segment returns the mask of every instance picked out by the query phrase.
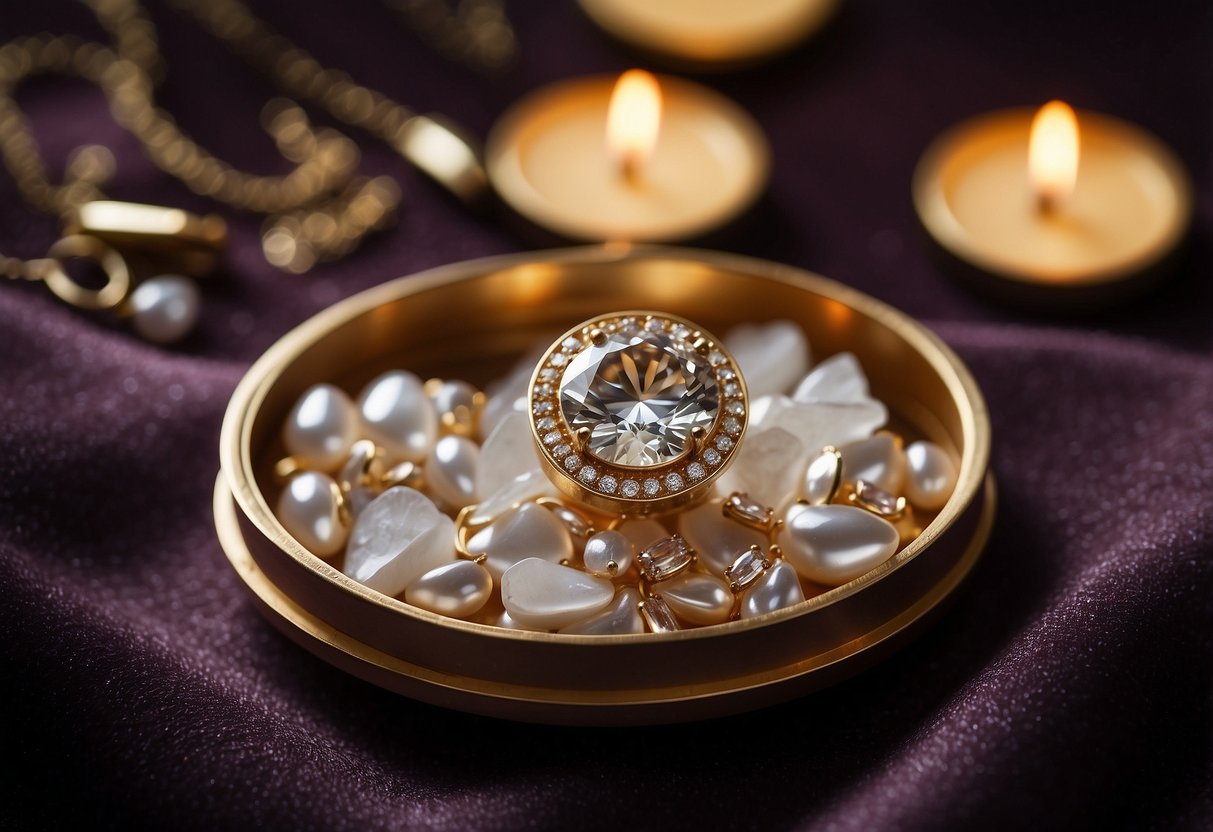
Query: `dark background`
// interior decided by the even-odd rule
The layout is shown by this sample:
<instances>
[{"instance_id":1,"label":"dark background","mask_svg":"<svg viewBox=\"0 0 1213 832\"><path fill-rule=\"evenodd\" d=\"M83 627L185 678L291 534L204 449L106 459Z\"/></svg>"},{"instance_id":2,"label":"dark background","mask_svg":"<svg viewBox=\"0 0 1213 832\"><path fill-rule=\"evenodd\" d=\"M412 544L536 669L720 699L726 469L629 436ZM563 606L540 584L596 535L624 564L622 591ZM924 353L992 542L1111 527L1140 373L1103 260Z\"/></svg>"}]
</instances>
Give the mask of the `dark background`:
<instances>
[{"instance_id":1,"label":"dark background","mask_svg":"<svg viewBox=\"0 0 1213 832\"><path fill-rule=\"evenodd\" d=\"M0 786L0 817L20 826L363 828L767 828L1110 827L1209 828L1213 823L1211 636L1213 628L1213 15L1207 2L849 2L825 31L792 55L744 72L707 79L751 111L769 132L775 158L772 185L753 222L727 247L818 271L890 302L935 328L969 363L990 400L1002 504L992 543L965 591L938 625L892 660L841 687L766 711L712 723L641 730L566 730L501 723L411 703L339 673L287 642L259 618L215 542L210 515L218 429L228 395L248 364L286 330L336 300L395 276L465 258L529 247L491 217L472 217L364 134L364 170L396 175L406 194L399 225L346 259L302 277L277 273L259 255L259 217L231 217L233 243L226 276L207 285L201 329L177 350L145 345L119 326L73 312L39 286L0 285L0 747L10 770ZM1175 277L1154 297L1084 319L1021 312L986 303L945 279L916 224L908 191L913 164L930 139L955 120L997 107L1037 104L1054 97L1131 120L1156 133L1184 159L1197 189L1191 250ZM306 3L258 2L257 12L324 62L417 109L442 111L482 135L511 100L542 83L576 74L626 69L639 60L594 28L571 3L509 3L521 57L510 74L490 79L441 58L375 0ZM256 119L273 88L182 15L151 3L170 71L157 98L202 145L239 166L269 172L284 168ZM78 82L43 81L23 88L20 99L54 172L77 144L102 141L119 157L111 197L207 209L143 158L136 143L110 120L99 92ZM31 214L6 175L0 176L0 253L39 257L59 232L56 220ZM60 1L4 4L0 40L42 30L101 37L85 8Z\"/></svg>"}]
</instances>

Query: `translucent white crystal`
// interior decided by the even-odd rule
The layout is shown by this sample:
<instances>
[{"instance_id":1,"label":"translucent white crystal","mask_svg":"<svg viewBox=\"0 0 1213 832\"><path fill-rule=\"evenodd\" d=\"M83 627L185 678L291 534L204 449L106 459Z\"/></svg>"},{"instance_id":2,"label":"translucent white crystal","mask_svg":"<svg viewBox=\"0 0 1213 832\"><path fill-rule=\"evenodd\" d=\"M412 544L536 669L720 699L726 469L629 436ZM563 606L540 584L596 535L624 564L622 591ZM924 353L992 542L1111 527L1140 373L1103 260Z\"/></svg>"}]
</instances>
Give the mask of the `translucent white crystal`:
<instances>
[{"instance_id":1,"label":"translucent white crystal","mask_svg":"<svg viewBox=\"0 0 1213 832\"><path fill-rule=\"evenodd\" d=\"M529 418L525 413L511 412L501 419L481 447L477 469L476 490L480 495L491 495L514 479L527 472L540 470L540 461L536 451Z\"/></svg>"},{"instance_id":2,"label":"translucent white crystal","mask_svg":"<svg viewBox=\"0 0 1213 832\"><path fill-rule=\"evenodd\" d=\"M723 490L749 493L752 498L767 505L778 508L793 500L801 484L802 473L808 462L809 448L792 433L780 427L760 429L748 436L735 455L732 466L721 476L720 486Z\"/></svg>"},{"instance_id":3,"label":"translucent white crystal","mask_svg":"<svg viewBox=\"0 0 1213 832\"><path fill-rule=\"evenodd\" d=\"M785 396L770 396L755 400L751 406L750 434L779 426L796 437L814 454L826 445L838 446L844 443L868 437L887 422L887 408L878 401L871 399L856 403L798 403Z\"/></svg>"},{"instance_id":4,"label":"translucent white crystal","mask_svg":"<svg viewBox=\"0 0 1213 832\"><path fill-rule=\"evenodd\" d=\"M509 509L542 496L557 497L558 492L544 473L538 470L525 473L504 484L477 504L468 521L471 526L479 526L492 521Z\"/></svg>"},{"instance_id":5,"label":"translucent white crystal","mask_svg":"<svg viewBox=\"0 0 1213 832\"><path fill-rule=\"evenodd\" d=\"M646 629L638 608L641 597L639 592L633 587L624 587L617 590L614 600L607 608L586 619L564 627L558 631L563 634L590 635L609 635L643 633Z\"/></svg>"},{"instance_id":6,"label":"translucent white crystal","mask_svg":"<svg viewBox=\"0 0 1213 832\"><path fill-rule=\"evenodd\" d=\"M487 556L484 564L495 578L499 578L513 565L527 558L538 558L553 563L571 559L574 551L571 537L559 519L542 507L533 503L525 503L508 511L487 527L479 531L467 541L467 550L473 554L483 554Z\"/></svg>"},{"instance_id":7,"label":"translucent white crystal","mask_svg":"<svg viewBox=\"0 0 1213 832\"><path fill-rule=\"evenodd\" d=\"M525 558L509 568L501 579L502 600L507 612L516 621L525 625L547 629L558 629L582 620L606 608L614 598L615 588L609 580L593 576L581 570L564 566L538 558Z\"/></svg>"},{"instance_id":8,"label":"translucent white crystal","mask_svg":"<svg viewBox=\"0 0 1213 832\"><path fill-rule=\"evenodd\" d=\"M751 399L770 394L787 393L809 368L809 345L803 331L799 325L787 320L778 320L765 324L744 324L736 327L725 336L724 341L742 372Z\"/></svg>"},{"instance_id":9,"label":"translucent white crystal","mask_svg":"<svg viewBox=\"0 0 1213 832\"><path fill-rule=\"evenodd\" d=\"M429 498L414 489L398 486L387 490L368 505L359 516L351 532L343 569L347 575L369 587L394 597L427 572L454 559L454 525L450 518L440 512Z\"/></svg>"},{"instance_id":10,"label":"translucent white crystal","mask_svg":"<svg viewBox=\"0 0 1213 832\"><path fill-rule=\"evenodd\" d=\"M804 403L820 402L831 403L862 403L870 398L868 381L855 355L849 352L842 352L823 360L800 382L792 396L793 400Z\"/></svg>"},{"instance_id":11,"label":"translucent white crystal","mask_svg":"<svg viewBox=\"0 0 1213 832\"><path fill-rule=\"evenodd\" d=\"M723 575L725 570L741 552L748 550L753 545L765 546L766 538L762 533L744 526L723 516L720 501L714 500L699 505L682 513L678 521L679 531L698 553L699 562L716 575Z\"/></svg>"}]
</instances>

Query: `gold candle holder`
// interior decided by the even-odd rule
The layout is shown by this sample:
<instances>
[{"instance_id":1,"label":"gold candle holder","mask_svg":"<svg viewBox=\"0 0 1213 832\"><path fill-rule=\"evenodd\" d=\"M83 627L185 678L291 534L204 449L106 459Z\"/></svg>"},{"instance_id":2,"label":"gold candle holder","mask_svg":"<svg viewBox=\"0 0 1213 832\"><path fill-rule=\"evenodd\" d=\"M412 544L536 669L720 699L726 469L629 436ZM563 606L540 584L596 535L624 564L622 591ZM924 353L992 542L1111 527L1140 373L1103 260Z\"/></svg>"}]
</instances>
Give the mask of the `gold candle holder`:
<instances>
[{"instance_id":1,"label":"gold candle holder","mask_svg":"<svg viewBox=\"0 0 1213 832\"><path fill-rule=\"evenodd\" d=\"M877 661L931 618L972 569L990 532L996 494L988 470L990 427L981 393L963 364L938 338L903 314L852 289L789 267L737 256L680 249L614 246L514 255L456 264L385 284L330 307L282 338L253 366L234 393L224 423L214 509L221 545L263 613L287 635L328 662L386 688L442 706L501 717L546 723L619 725L687 721L760 707L828 685ZM354 390L384 369L403 367L428 375L485 383L534 344L606 309L656 307L723 332L736 323L786 316L805 328L819 357L850 349L864 365L874 393L890 407L896 430L943 444L960 462L958 483L949 501L919 536L876 570L795 606L747 620L664 634L580 636L512 630L436 615L366 588L304 549L288 535L271 511L278 491L272 468L281 455L280 426L301 391L322 379Z\"/></svg>"}]
</instances>

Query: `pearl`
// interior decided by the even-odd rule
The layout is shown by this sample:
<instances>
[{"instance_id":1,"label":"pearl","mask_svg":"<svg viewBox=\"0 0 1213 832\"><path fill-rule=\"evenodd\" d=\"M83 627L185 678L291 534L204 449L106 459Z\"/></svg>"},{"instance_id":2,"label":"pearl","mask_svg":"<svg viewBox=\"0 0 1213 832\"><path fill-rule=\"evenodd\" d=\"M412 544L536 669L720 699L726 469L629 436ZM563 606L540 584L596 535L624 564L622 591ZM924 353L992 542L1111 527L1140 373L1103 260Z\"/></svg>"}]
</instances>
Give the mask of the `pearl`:
<instances>
[{"instance_id":1,"label":"pearl","mask_svg":"<svg viewBox=\"0 0 1213 832\"><path fill-rule=\"evenodd\" d=\"M289 415L285 425L283 439L287 452L303 466L333 472L345 463L351 447L357 437L358 421L352 402L342 390L330 384L317 384L305 391Z\"/></svg>"},{"instance_id":2,"label":"pearl","mask_svg":"<svg viewBox=\"0 0 1213 832\"><path fill-rule=\"evenodd\" d=\"M583 554L583 562L586 569L596 576L613 578L626 572L631 566L635 553L635 549L631 541L622 533L616 530L606 530L594 534L586 542Z\"/></svg>"},{"instance_id":3,"label":"pearl","mask_svg":"<svg viewBox=\"0 0 1213 832\"><path fill-rule=\"evenodd\" d=\"M828 503L833 499L841 482L841 454L835 450L823 450L806 468L802 489L802 496L809 504L820 505Z\"/></svg>"},{"instance_id":4,"label":"pearl","mask_svg":"<svg viewBox=\"0 0 1213 832\"><path fill-rule=\"evenodd\" d=\"M502 602L512 619L523 625L551 630L574 624L606 608L614 598L615 588L610 581L590 575L580 570L560 565L538 558L526 558L511 566L503 575L501 581Z\"/></svg>"},{"instance_id":5,"label":"pearl","mask_svg":"<svg viewBox=\"0 0 1213 832\"><path fill-rule=\"evenodd\" d=\"M490 598L493 588L493 579L487 570L472 561L460 560L440 566L427 572L405 590L405 601L417 607L454 618L466 618L478 612Z\"/></svg>"},{"instance_id":6,"label":"pearl","mask_svg":"<svg viewBox=\"0 0 1213 832\"><path fill-rule=\"evenodd\" d=\"M479 447L469 439L457 436L445 436L435 444L425 463L426 482L430 491L437 500L456 509L477 502L476 477L480 454Z\"/></svg>"},{"instance_id":7,"label":"pearl","mask_svg":"<svg viewBox=\"0 0 1213 832\"><path fill-rule=\"evenodd\" d=\"M541 470L529 419L525 413L511 412L500 420L481 448L481 462L477 472L477 492L485 495L492 494L517 477L528 472Z\"/></svg>"},{"instance_id":8,"label":"pearl","mask_svg":"<svg viewBox=\"0 0 1213 832\"><path fill-rule=\"evenodd\" d=\"M751 398L788 391L809 369L809 345L801 327L790 321L782 320L758 325L747 324L735 327L723 340L737 363L746 382L746 387Z\"/></svg>"},{"instance_id":9,"label":"pearl","mask_svg":"<svg viewBox=\"0 0 1213 832\"><path fill-rule=\"evenodd\" d=\"M805 597L796 570L783 560L777 562L758 579L744 595L740 609L740 618L747 619L785 608L804 601Z\"/></svg>"},{"instance_id":10,"label":"pearl","mask_svg":"<svg viewBox=\"0 0 1213 832\"><path fill-rule=\"evenodd\" d=\"M796 402L862 403L870 398L868 381L855 355L849 352L841 352L823 361L806 376L797 387L792 397Z\"/></svg>"},{"instance_id":11,"label":"pearl","mask_svg":"<svg viewBox=\"0 0 1213 832\"><path fill-rule=\"evenodd\" d=\"M441 425L460 435L471 436L474 432L477 415L477 407L476 403L478 392L471 384L460 380L445 380L431 391L430 398Z\"/></svg>"},{"instance_id":12,"label":"pearl","mask_svg":"<svg viewBox=\"0 0 1213 832\"><path fill-rule=\"evenodd\" d=\"M561 628L559 632L563 634L590 635L610 635L643 633L646 629L637 605L641 600L640 593L633 587L623 587L618 590L612 603L604 610L582 621Z\"/></svg>"},{"instance_id":13,"label":"pearl","mask_svg":"<svg viewBox=\"0 0 1213 832\"><path fill-rule=\"evenodd\" d=\"M424 391L422 381L412 373L404 371L390 371L376 378L365 387L359 397L358 406L367 436L383 449L390 463L404 461L421 462L426 458L433 446L438 430L438 416L431 401Z\"/></svg>"},{"instance_id":14,"label":"pearl","mask_svg":"<svg viewBox=\"0 0 1213 832\"><path fill-rule=\"evenodd\" d=\"M415 490L400 485L387 490L363 509L352 529L343 569L346 574L370 588L391 596L398 595L429 571L454 560L454 522L440 512L429 498Z\"/></svg>"},{"instance_id":15,"label":"pearl","mask_svg":"<svg viewBox=\"0 0 1213 832\"><path fill-rule=\"evenodd\" d=\"M905 496L915 507L931 510L941 508L947 501L954 489L958 478L957 468L950 455L940 446L930 442L920 441L911 444L905 451L908 470L908 475L905 485Z\"/></svg>"},{"instance_id":16,"label":"pearl","mask_svg":"<svg viewBox=\"0 0 1213 832\"><path fill-rule=\"evenodd\" d=\"M900 538L896 528L885 520L863 509L841 505L801 506L785 515L785 526L778 538L787 561L793 565L798 573L809 580L828 586L837 586L859 577L890 558L897 550Z\"/></svg>"},{"instance_id":17,"label":"pearl","mask_svg":"<svg viewBox=\"0 0 1213 832\"><path fill-rule=\"evenodd\" d=\"M893 437L888 434L878 434L867 439L843 445L838 448L842 456L842 481L851 484L862 479L891 494L900 495L905 481L907 464L905 455Z\"/></svg>"},{"instance_id":18,"label":"pearl","mask_svg":"<svg viewBox=\"0 0 1213 832\"><path fill-rule=\"evenodd\" d=\"M175 275L164 275L148 279L135 288L128 300L133 327L140 336L150 341L163 344L173 343L188 334L196 324L200 310L200 294L196 283L188 278Z\"/></svg>"},{"instance_id":19,"label":"pearl","mask_svg":"<svg viewBox=\"0 0 1213 832\"><path fill-rule=\"evenodd\" d=\"M342 520L340 511L341 501L340 489L332 478L320 472L306 471L294 474L278 499L276 517L289 534L313 554L326 558L338 553L345 544L349 530Z\"/></svg>"},{"instance_id":20,"label":"pearl","mask_svg":"<svg viewBox=\"0 0 1213 832\"><path fill-rule=\"evenodd\" d=\"M728 620L734 604L734 596L723 581L712 576L696 573L684 573L660 584L657 589L671 610L685 621L701 625L718 624Z\"/></svg>"},{"instance_id":21,"label":"pearl","mask_svg":"<svg viewBox=\"0 0 1213 832\"><path fill-rule=\"evenodd\" d=\"M679 531L691 546L697 551L700 563L720 577L739 555L755 544L766 549L766 535L727 518L722 513L720 501L715 500L702 504L682 513L679 519Z\"/></svg>"},{"instance_id":22,"label":"pearl","mask_svg":"<svg viewBox=\"0 0 1213 832\"><path fill-rule=\"evenodd\" d=\"M555 515L535 503L524 503L502 515L494 522L474 535L467 542L467 550L474 555L486 554L485 566L495 578L499 578L510 568L524 559L537 558L553 563L571 560L574 553L572 539L562 523Z\"/></svg>"},{"instance_id":23,"label":"pearl","mask_svg":"<svg viewBox=\"0 0 1213 832\"><path fill-rule=\"evenodd\" d=\"M480 526L493 521L504 512L521 504L543 496L558 497L558 492L547 477L539 470L527 472L506 483L478 503L468 519L468 524L472 526Z\"/></svg>"}]
</instances>

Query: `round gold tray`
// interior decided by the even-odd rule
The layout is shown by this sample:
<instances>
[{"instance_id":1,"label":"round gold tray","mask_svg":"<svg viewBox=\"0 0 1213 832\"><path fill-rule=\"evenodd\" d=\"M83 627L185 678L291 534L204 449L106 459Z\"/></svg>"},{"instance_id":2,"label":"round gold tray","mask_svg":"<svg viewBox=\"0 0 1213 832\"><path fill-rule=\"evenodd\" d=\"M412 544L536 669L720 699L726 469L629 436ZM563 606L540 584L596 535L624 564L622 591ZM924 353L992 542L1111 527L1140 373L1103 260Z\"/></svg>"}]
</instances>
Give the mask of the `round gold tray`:
<instances>
[{"instance_id":1,"label":"round gold tray","mask_svg":"<svg viewBox=\"0 0 1213 832\"><path fill-rule=\"evenodd\" d=\"M492 258L448 266L388 283L341 302L288 333L253 366L232 396L221 436L221 473L215 490L215 517L221 545L267 617L293 639L327 661L376 684L434 704L489 715L546 723L618 725L685 721L737 712L792 698L855 673L884 655L929 619L973 567L989 534L996 499L988 468L990 432L984 400L964 365L935 335L894 309L849 288L790 267L719 253L651 247L590 247ZM855 353L902 433L929 438L953 450L962 462L955 494L920 536L889 561L864 576L793 607L753 619L660 635L574 636L511 630L438 616L368 589L302 548L283 530L270 509L278 491L272 465L283 454L279 433L290 407L307 386L326 380L352 391L387 368L408 368L424 376L463 378L481 385L498 376L535 343L595 314L622 308L652 308L683 316L719 333L739 323L788 318L805 327L817 359L846 349Z\"/></svg>"}]
</instances>

